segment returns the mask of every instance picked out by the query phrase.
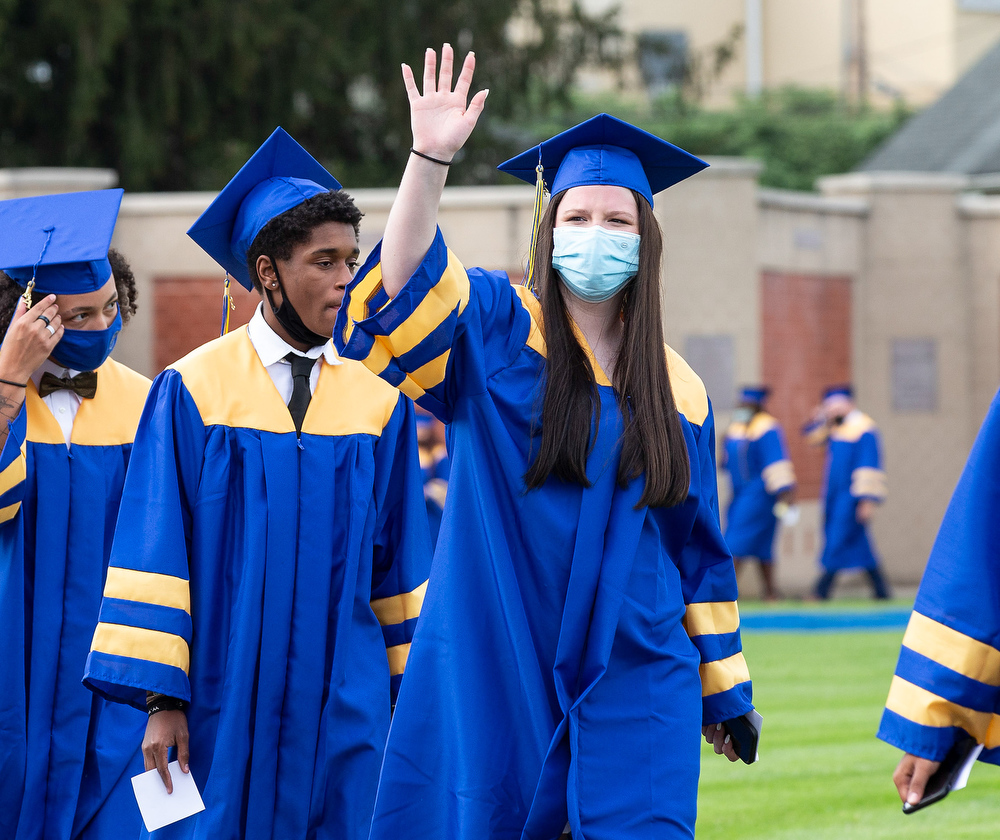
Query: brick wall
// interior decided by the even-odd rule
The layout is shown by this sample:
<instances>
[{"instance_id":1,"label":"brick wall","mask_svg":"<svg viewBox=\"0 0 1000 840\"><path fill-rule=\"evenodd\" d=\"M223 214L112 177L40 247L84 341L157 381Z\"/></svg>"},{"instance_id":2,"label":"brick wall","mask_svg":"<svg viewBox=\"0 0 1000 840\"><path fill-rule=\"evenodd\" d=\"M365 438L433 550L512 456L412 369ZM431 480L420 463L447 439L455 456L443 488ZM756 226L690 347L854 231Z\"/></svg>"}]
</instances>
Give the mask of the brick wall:
<instances>
[{"instance_id":1,"label":"brick wall","mask_svg":"<svg viewBox=\"0 0 1000 840\"><path fill-rule=\"evenodd\" d=\"M222 319L223 282L218 275L211 277L176 277L162 276L155 278L153 285L154 323L153 327L155 374L202 344L219 336ZM230 317L230 330L249 321L260 298L256 292L249 292L233 280L230 287L236 306Z\"/></svg>"},{"instance_id":2,"label":"brick wall","mask_svg":"<svg viewBox=\"0 0 1000 840\"><path fill-rule=\"evenodd\" d=\"M818 497L822 482L824 453L821 448L807 446L800 433L801 426L806 422L826 386L851 380L851 281L850 277L765 271L762 275L761 352L763 381L773 390L767 407L782 422L787 434L791 457L799 480L799 495L805 499Z\"/></svg>"}]
</instances>

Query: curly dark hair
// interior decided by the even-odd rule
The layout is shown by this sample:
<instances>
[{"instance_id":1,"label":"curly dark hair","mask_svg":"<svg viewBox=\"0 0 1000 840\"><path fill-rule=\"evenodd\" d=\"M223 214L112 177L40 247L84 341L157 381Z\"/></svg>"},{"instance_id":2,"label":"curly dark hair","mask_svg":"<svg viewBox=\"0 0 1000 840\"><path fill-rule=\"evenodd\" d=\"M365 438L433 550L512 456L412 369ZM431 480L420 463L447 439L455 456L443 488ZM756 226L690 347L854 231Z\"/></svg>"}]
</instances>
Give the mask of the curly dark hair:
<instances>
[{"instance_id":1,"label":"curly dark hair","mask_svg":"<svg viewBox=\"0 0 1000 840\"><path fill-rule=\"evenodd\" d=\"M342 190L332 190L312 197L270 220L256 236L247 254L247 267L255 289L262 293L263 289L256 270L257 259L264 254L274 260L288 260L296 246L308 240L313 230L320 225L330 222L338 222L352 225L357 238L360 234L360 222L363 215L349 195Z\"/></svg>"},{"instance_id":2,"label":"curly dark hair","mask_svg":"<svg viewBox=\"0 0 1000 840\"><path fill-rule=\"evenodd\" d=\"M129 263L122 253L113 248L108 251L108 259L111 265L119 300L119 307L123 324L127 324L131 317L137 310L136 300L138 296L135 278ZM0 331L6 332L17 306L18 300L24 292L24 287L0 270Z\"/></svg>"}]
</instances>

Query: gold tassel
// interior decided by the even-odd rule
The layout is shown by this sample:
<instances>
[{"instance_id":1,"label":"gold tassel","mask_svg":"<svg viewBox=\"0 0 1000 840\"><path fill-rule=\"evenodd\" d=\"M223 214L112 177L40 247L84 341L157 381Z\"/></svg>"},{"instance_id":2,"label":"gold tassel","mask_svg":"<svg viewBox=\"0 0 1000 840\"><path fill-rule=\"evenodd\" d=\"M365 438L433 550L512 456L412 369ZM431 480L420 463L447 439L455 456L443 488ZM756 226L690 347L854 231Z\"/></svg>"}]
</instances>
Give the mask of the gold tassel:
<instances>
[{"instance_id":1,"label":"gold tassel","mask_svg":"<svg viewBox=\"0 0 1000 840\"><path fill-rule=\"evenodd\" d=\"M541 220L544 189L543 167L540 160L536 168L536 189L534 203L532 223L532 230L529 251L528 263L523 283L532 292L537 295L535 284L535 263L539 224Z\"/></svg>"},{"instance_id":2,"label":"gold tassel","mask_svg":"<svg viewBox=\"0 0 1000 840\"><path fill-rule=\"evenodd\" d=\"M34 276L28 283L22 296L26 304L26 309L30 310L33 306L32 295L32 291L35 285Z\"/></svg>"},{"instance_id":3,"label":"gold tassel","mask_svg":"<svg viewBox=\"0 0 1000 840\"><path fill-rule=\"evenodd\" d=\"M230 292L230 285L231 279L227 271L224 283L223 311L221 331L220 335L224 336L229 332L230 326L230 316L232 311L235 310L235 302Z\"/></svg>"}]
</instances>

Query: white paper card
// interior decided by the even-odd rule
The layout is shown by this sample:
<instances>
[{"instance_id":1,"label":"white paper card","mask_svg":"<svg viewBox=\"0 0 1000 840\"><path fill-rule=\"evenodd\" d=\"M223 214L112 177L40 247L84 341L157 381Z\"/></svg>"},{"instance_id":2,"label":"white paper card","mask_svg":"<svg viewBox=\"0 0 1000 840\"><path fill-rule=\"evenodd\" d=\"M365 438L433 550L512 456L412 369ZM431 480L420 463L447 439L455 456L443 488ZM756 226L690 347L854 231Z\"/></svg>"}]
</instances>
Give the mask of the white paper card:
<instances>
[{"instance_id":1,"label":"white paper card","mask_svg":"<svg viewBox=\"0 0 1000 840\"><path fill-rule=\"evenodd\" d=\"M972 750L960 769L958 774L952 787L953 791L962 789L966 786L973 767L983 749L983 745L979 744Z\"/></svg>"},{"instance_id":2,"label":"white paper card","mask_svg":"<svg viewBox=\"0 0 1000 840\"><path fill-rule=\"evenodd\" d=\"M131 779L136 799L147 831L151 832L205 810L204 804L192 775L183 773L177 761L168 764L174 792L168 794L165 786L156 769L139 774Z\"/></svg>"}]
</instances>

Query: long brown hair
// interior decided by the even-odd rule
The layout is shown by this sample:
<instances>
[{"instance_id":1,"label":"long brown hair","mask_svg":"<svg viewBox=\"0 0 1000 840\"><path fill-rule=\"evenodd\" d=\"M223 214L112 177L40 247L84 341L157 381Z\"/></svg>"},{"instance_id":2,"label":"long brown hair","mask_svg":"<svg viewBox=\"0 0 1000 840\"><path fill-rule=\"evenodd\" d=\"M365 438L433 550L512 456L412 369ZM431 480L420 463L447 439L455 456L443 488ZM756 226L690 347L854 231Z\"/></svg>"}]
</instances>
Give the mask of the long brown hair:
<instances>
[{"instance_id":1,"label":"long brown hair","mask_svg":"<svg viewBox=\"0 0 1000 840\"><path fill-rule=\"evenodd\" d=\"M666 361L661 312L660 279L663 246L661 229L647 200L633 191L638 209L638 224L641 237L638 274L627 286L623 303L624 329L612 383L625 421L617 480L621 488L645 473L645 488L638 506L673 506L687 499L690 479L690 467L684 435L673 396ZM589 487L585 463L594 443L590 430L595 411L600 424L600 405L594 371L586 353L577 340L565 305L563 285L551 265L554 219L565 192L554 195L540 221L535 262L547 356L538 453L524 476L529 490L542 486L550 475Z\"/></svg>"}]
</instances>

